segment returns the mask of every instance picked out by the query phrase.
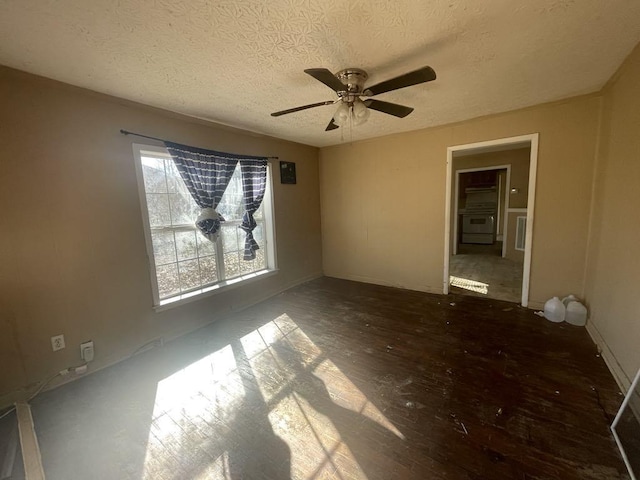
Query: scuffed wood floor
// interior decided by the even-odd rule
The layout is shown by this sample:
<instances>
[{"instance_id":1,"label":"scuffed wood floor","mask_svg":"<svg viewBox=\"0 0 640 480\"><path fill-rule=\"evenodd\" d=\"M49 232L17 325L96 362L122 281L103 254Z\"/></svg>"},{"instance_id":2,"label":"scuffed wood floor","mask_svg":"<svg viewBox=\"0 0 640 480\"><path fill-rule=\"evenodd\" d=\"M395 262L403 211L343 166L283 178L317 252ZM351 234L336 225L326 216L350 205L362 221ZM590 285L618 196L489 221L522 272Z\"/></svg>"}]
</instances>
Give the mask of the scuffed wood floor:
<instances>
[{"instance_id":1,"label":"scuffed wood floor","mask_svg":"<svg viewBox=\"0 0 640 480\"><path fill-rule=\"evenodd\" d=\"M322 278L292 289L228 319L37 398L33 408L47 479L370 479L608 479L629 478L607 426L623 398L583 327L553 324L513 304L473 297L432 295L334 279Z\"/></svg>"}]
</instances>

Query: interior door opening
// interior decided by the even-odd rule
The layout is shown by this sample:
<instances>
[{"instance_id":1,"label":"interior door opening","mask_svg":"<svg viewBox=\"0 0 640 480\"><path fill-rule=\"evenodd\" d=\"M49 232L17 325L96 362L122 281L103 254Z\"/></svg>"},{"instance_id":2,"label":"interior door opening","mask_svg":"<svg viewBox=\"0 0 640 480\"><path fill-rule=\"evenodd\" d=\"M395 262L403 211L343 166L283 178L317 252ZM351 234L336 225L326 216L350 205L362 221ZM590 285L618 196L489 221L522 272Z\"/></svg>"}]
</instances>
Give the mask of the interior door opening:
<instances>
[{"instance_id":1,"label":"interior door opening","mask_svg":"<svg viewBox=\"0 0 640 480\"><path fill-rule=\"evenodd\" d=\"M447 183L444 293L455 293L486 297L520 303L524 306L528 304L535 183L535 171L537 163L537 134L471 144L448 148L447 169Z\"/></svg>"}]
</instances>

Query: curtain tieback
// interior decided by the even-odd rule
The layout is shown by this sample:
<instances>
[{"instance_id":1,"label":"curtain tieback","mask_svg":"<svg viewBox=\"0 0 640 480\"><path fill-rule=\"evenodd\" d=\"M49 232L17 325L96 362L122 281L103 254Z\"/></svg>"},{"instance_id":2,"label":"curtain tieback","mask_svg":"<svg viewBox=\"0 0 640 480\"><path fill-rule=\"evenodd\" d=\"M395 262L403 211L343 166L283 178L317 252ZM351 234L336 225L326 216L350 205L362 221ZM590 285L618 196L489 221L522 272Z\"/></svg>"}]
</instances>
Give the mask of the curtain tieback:
<instances>
[{"instance_id":1,"label":"curtain tieback","mask_svg":"<svg viewBox=\"0 0 640 480\"><path fill-rule=\"evenodd\" d=\"M207 239L213 242L217 241L217 239L220 233L221 223L226 220L213 208L209 207L210 208L202 208L200 213L195 223L198 228Z\"/></svg>"},{"instance_id":2,"label":"curtain tieback","mask_svg":"<svg viewBox=\"0 0 640 480\"><path fill-rule=\"evenodd\" d=\"M244 254L243 257L244 260L252 260L256 258L255 251L259 249L259 247L254 237L252 231L256 228L257 224L253 216L253 212L246 211L243 215L242 223L238 227L246 233Z\"/></svg>"},{"instance_id":3,"label":"curtain tieback","mask_svg":"<svg viewBox=\"0 0 640 480\"><path fill-rule=\"evenodd\" d=\"M257 224L254 218L252 213L248 212L244 212L242 220L241 225L239 225L239 228L246 232L248 234L250 233L256 228Z\"/></svg>"}]
</instances>

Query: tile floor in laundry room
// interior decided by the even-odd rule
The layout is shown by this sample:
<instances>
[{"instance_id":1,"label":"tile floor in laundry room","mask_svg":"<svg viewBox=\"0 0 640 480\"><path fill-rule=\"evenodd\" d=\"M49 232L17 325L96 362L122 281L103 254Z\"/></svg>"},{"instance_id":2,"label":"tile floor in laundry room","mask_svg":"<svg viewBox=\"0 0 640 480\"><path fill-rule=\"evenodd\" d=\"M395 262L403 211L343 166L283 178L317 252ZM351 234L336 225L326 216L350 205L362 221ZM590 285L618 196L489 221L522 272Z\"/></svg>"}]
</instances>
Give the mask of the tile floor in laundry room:
<instances>
[{"instance_id":1,"label":"tile floor in laundry room","mask_svg":"<svg viewBox=\"0 0 640 480\"><path fill-rule=\"evenodd\" d=\"M492 245L459 245L457 255L450 256L450 283L452 293L485 297L517 303L521 303L523 271L523 264L510 259L501 257L502 242L497 242Z\"/></svg>"}]
</instances>

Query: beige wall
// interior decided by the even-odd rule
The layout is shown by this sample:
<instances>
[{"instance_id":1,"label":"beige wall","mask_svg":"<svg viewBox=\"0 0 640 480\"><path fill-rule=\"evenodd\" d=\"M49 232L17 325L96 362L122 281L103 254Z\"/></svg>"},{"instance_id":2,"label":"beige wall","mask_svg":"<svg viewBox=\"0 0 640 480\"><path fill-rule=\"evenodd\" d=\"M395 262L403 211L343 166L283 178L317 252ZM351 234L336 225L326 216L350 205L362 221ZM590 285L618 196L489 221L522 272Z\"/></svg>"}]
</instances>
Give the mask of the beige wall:
<instances>
[{"instance_id":1,"label":"beige wall","mask_svg":"<svg viewBox=\"0 0 640 480\"><path fill-rule=\"evenodd\" d=\"M621 384L627 386L640 366L640 296L637 291L640 286L640 225L638 210L640 206L640 45L633 52L604 91L603 117L594 198L594 210L592 232L588 258L586 300L590 309L589 327L593 335L601 344L605 358Z\"/></svg>"},{"instance_id":2,"label":"beige wall","mask_svg":"<svg viewBox=\"0 0 640 480\"><path fill-rule=\"evenodd\" d=\"M441 127L422 130L320 149L320 173L324 270L327 275L438 293L443 290L446 159L447 147L457 145L539 132L539 156L531 276L530 305L538 308L551 296L583 291L591 193L600 101L597 96L585 96Z\"/></svg>"},{"instance_id":3,"label":"beige wall","mask_svg":"<svg viewBox=\"0 0 640 480\"><path fill-rule=\"evenodd\" d=\"M273 295L296 283L322 274L317 149L202 122L108 97L0 67L0 209L0 404L7 404L15 390L34 383L70 365L80 364L79 343L90 338L95 342L96 357L91 370L125 358L143 343L160 336L171 338L213 321L231 311ZM298 185L280 185L278 175L274 180L278 274L243 287L160 313L152 311L152 296L131 143L142 140L120 135L121 128L221 151L276 156L297 164ZM64 333L68 348L58 352L51 351L50 336Z\"/></svg>"}]
</instances>

